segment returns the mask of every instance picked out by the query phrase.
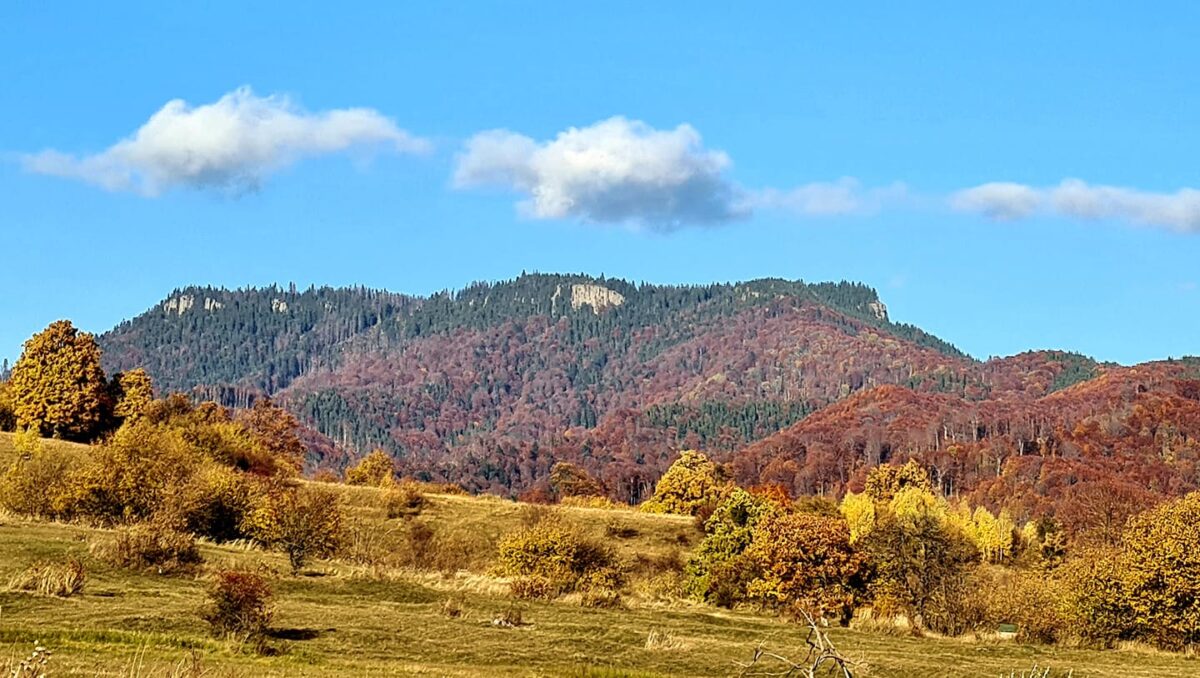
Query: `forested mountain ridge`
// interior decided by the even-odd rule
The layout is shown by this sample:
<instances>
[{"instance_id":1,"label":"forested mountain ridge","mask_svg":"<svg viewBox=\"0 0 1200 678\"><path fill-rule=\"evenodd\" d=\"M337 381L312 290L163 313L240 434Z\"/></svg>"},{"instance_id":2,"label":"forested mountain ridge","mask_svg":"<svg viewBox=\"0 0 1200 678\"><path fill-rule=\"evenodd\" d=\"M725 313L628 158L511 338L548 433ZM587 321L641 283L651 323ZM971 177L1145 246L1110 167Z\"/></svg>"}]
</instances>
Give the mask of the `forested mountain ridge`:
<instances>
[{"instance_id":1,"label":"forested mountain ridge","mask_svg":"<svg viewBox=\"0 0 1200 678\"><path fill-rule=\"evenodd\" d=\"M101 337L108 368L117 371L137 366L146 367L166 390L186 390L217 385L263 392L276 392L302 374L336 363L345 348L369 350L401 346L415 339L539 316L571 318L571 340L584 340L615 328L630 328L659 323L674 324L679 312L697 310L697 318L718 317L784 299L824 305L841 313L951 355L963 356L956 348L912 326L892 323L874 289L848 282L811 284L774 279L700 286L635 285L624 281L576 275L530 274L502 283L477 283L457 292L447 291L423 298L364 288L247 288L235 290L196 286L175 290L162 302L136 318L124 322Z\"/></svg>"},{"instance_id":2,"label":"forested mountain ridge","mask_svg":"<svg viewBox=\"0 0 1200 678\"><path fill-rule=\"evenodd\" d=\"M1008 430L1004 413L1044 409L1061 395L1084 403L1070 412L1097 407L1094 397L1071 387L1121 370L1077 354L1043 350L980 363L918 328L893 322L874 289L853 282L812 284L775 279L701 286L662 286L575 275L533 275L422 297L358 288L180 289L154 308L100 337L110 372L144 365L162 390L190 390L232 405L245 405L257 394L270 393L321 435L309 463L337 469L374 446L388 450L409 475L462 483L473 491L519 492L540 486L555 461L573 460L596 474L619 499L639 501L679 448L696 447L732 461L746 480L782 482L797 491L839 491L888 454L922 457L944 447L930 427L961 430L976 412L987 416L995 431ZM805 442L835 403L868 418L882 409L946 415L939 420L897 416L891 440L846 422L850 433L835 441L818 442L819 454L770 440L776 434ZM1000 465L1035 448L1024 437L994 435ZM983 485L984 473L960 466L941 479L965 491ZM1063 418L1054 430L1075 425ZM788 461L791 475L778 471Z\"/></svg>"}]
</instances>

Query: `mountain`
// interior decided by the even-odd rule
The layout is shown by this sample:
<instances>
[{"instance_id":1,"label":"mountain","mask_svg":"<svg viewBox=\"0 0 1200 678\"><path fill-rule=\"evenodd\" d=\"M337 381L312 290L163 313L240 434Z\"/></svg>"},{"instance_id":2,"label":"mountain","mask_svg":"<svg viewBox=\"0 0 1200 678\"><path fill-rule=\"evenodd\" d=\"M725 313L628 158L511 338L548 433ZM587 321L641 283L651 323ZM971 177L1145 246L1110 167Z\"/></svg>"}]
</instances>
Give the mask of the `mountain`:
<instances>
[{"instance_id":1,"label":"mountain","mask_svg":"<svg viewBox=\"0 0 1200 678\"><path fill-rule=\"evenodd\" d=\"M617 498L640 501L679 448L698 447L730 461L745 482L785 482L797 491L838 491L853 486L868 465L892 458L935 458L954 443L981 468L1020 466L1014 459L1047 454L1046 432L1072 454L1079 443L1065 433L1107 407L1138 407L1139 399L1109 402L1083 385L1128 377L1127 370L1075 354L1043 351L981 362L914 326L893 322L874 289L855 283L808 283L775 279L697 286L663 286L584 276L535 274L422 297L358 288L186 288L100 337L109 371L143 366L162 389L189 391L239 407L265 392L287 406L314 430L312 464L337 468L376 445L391 452L407 474L462 483L470 489L508 493L539 487L556 461L573 460L597 474ZM1146 401L1185 409L1187 365L1147 366ZM936 461L937 478L950 490L974 492L997 482L968 463ZM984 440L965 441L971 422Z\"/></svg>"}]
</instances>

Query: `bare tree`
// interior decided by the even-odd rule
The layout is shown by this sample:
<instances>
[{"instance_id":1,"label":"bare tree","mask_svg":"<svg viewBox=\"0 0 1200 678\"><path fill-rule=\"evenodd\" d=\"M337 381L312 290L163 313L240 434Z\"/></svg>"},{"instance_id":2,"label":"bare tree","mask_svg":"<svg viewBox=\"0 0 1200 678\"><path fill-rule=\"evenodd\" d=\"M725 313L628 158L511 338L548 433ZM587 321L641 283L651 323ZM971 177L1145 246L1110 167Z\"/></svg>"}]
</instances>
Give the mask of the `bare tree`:
<instances>
[{"instance_id":1,"label":"bare tree","mask_svg":"<svg viewBox=\"0 0 1200 678\"><path fill-rule=\"evenodd\" d=\"M758 644L750 661L746 662L734 662L740 669L737 675L744 678L757 677L814 678L823 675L845 678L853 678L853 669L861 668L861 663L850 660L840 653L829 638L821 629L816 621L807 611L800 609L799 613L807 624L809 629L806 641L806 654L803 660L796 661L785 656L765 650L765 640Z\"/></svg>"}]
</instances>

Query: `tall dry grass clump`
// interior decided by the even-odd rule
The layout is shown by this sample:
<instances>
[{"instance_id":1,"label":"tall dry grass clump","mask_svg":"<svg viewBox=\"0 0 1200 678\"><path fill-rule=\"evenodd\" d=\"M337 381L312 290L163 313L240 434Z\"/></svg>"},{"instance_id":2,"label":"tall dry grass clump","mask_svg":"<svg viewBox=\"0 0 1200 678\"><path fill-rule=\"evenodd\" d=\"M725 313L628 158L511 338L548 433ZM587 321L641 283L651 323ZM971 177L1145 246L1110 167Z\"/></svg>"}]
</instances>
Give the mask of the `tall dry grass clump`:
<instances>
[{"instance_id":1,"label":"tall dry grass clump","mask_svg":"<svg viewBox=\"0 0 1200 678\"><path fill-rule=\"evenodd\" d=\"M93 554L102 560L118 567L137 570L151 570L161 574L169 574L194 570L202 561L194 536L188 532L174 528L164 521L152 521L117 530L111 540L100 542L93 546Z\"/></svg>"},{"instance_id":2,"label":"tall dry grass clump","mask_svg":"<svg viewBox=\"0 0 1200 678\"><path fill-rule=\"evenodd\" d=\"M68 597L82 592L86 579L86 569L80 560L72 557L61 561L37 561L24 570L10 577L6 585L9 591L25 592L48 596Z\"/></svg>"}]
</instances>

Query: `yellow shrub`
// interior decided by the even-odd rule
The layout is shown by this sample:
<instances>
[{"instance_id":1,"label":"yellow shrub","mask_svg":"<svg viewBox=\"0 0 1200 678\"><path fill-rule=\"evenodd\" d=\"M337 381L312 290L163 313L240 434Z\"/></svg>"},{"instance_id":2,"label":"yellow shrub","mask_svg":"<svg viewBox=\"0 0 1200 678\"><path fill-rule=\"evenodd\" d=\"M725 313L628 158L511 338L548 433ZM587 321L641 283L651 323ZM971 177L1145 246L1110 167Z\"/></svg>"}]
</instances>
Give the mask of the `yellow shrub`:
<instances>
[{"instance_id":1,"label":"yellow shrub","mask_svg":"<svg viewBox=\"0 0 1200 678\"><path fill-rule=\"evenodd\" d=\"M41 519L68 519L74 517L78 510L79 491L76 486L77 476L85 461L80 454L72 450L40 445L35 434L31 452L25 453L13 463L0 479L0 505L13 513ZM19 443L19 449L25 446Z\"/></svg>"},{"instance_id":2,"label":"yellow shrub","mask_svg":"<svg viewBox=\"0 0 1200 678\"><path fill-rule=\"evenodd\" d=\"M542 580L556 594L582 588L612 586L619 580L612 552L604 546L584 539L574 530L564 525L560 521L551 519L542 521L531 527L519 530L502 537L498 546L498 558L495 568L498 575L526 579Z\"/></svg>"}]
</instances>

